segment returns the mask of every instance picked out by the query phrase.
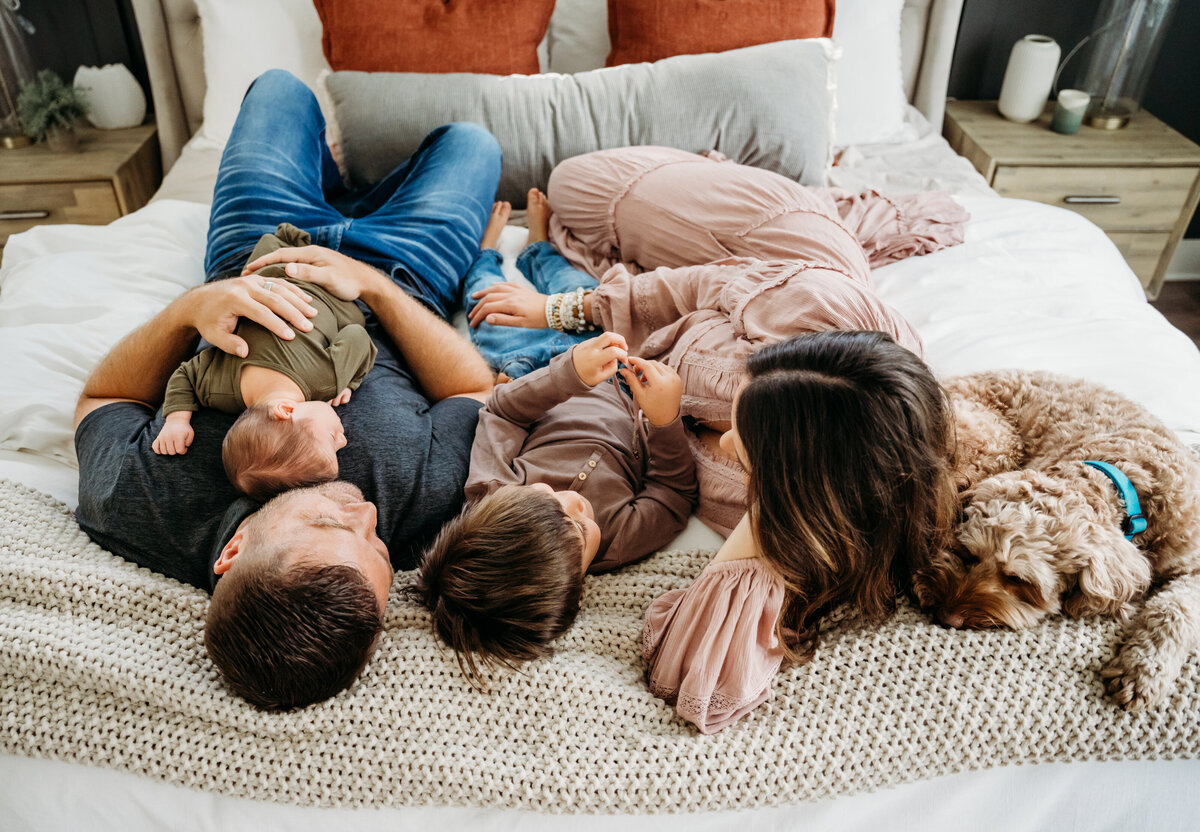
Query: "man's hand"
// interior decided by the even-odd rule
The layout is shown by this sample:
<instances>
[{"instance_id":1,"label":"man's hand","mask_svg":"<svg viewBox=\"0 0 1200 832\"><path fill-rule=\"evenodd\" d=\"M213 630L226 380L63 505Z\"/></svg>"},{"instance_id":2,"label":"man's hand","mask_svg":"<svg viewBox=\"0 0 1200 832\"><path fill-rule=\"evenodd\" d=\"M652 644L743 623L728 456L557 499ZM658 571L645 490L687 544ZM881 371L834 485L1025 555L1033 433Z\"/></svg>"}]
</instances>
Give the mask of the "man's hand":
<instances>
[{"instance_id":1,"label":"man's hand","mask_svg":"<svg viewBox=\"0 0 1200 832\"><path fill-rule=\"evenodd\" d=\"M319 246L309 246L300 247L286 247L278 249L248 264L243 271L243 276L257 271L269 265L285 264L285 271L288 277L320 285L339 298L349 301L358 300L375 282L388 279L372 267L338 252Z\"/></svg>"},{"instance_id":2,"label":"man's hand","mask_svg":"<svg viewBox=\"0 0 1200 832\"><path fill-rule=\"evenodd\" d=\"M626 361L630 366L620 370L621 375L628 385L636 402L652 425L663 426L672 423L679 414L682 394L682 381L674 369L658 361L632 356Z\"/></svg>"},{"instance_id":3,"label":"man's hand","mask_svg":"<svg viewBox=\"0 0 1200 832\"><path fill-rule=\"evenodd\" d=\"M616 374L619 361L629 360L627 344L623 336L612 332L606 332L601 335L578 344L572 348L571 356L576 373L587 384L593 387Z\"/></svg>"},{"instance_id":4,"label":"man's hand","mask_svg":"<svg viewBox=\"0 0 1200 832\"><path fill-rule=\"evenodd\" d=\"M255 275L212 282L192 290L188 315L191 324L205 340L223 351L243 357L248 355L248 347L245 341L234 333L240 317L250 318L286 341L294 338L294 332L288 324L302 331L312 330L312 324L307 318L316 315L316 309L309 305L310 297L291 284L281 280L270 281L271 287L264 286L268 281Z\"/></svg>"},{"instance_id":5,"label":"man's hand","mask_svg":"<svg viewBox=\"0 0 1200 832\"><path fill-rule=\"evenodd\" d=\"M180 455L185 454L193 441L194 431L190 424L191 415L190 411L176 411L166 416L163 427L152 444L152 450L161 455Z\"/></svg>"},{"instance_id":6,"label":"man's hand","mask_svg":"<svg viewBox=\"0 0 1200 832\"><path fill-rule=\"evenodd\" d=\"M344 388L339 394L328 402L332 406L336 407L348 403L351 398L351 390L348 388Z\"/></svg>"},{"instance_id":7,"label":"man's hand","mask_svg":"<svg viewBox=\"0 0 1200 832\"><path fill-rule=\"evenodd\" d=\"M469 315L470 327L477 327L486 320L488 324L530 328L547 328L545 308L547 296L515 283L501 281L475 293L471 296L479 301Z\"/></svg>"}]
</instances>

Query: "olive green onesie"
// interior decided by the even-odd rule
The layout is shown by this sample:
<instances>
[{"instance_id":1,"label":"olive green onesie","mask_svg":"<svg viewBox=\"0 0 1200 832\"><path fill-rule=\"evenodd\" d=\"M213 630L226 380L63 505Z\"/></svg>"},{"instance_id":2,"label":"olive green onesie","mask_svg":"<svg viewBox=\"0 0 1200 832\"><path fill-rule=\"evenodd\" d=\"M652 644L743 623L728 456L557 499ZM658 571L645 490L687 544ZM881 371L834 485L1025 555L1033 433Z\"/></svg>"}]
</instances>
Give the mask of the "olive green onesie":
<instances>
[{"instance_id":1,"label":"olive green onesie","mask_svg":"<svg viewBox=\"0 0 1200 832\"><path fill-rule=\"evenodd\" d=\"M272 265L258 271L257 275L294 284L312 297L311 305L318 310L311 331L305 332L295 329L294 340L284 340L255 322L242 317L235 332L249 345L248 356L243 358L209 347L181 365L171 376L166 389L163 412L197 411L202 405L237 415L247 408L240 392L241 369L246 365L268 368L285 374L297 384L308 401L331 400L346 388L355 390L372 367L377 353L377 348L364 327L365 318L356 303L339 299L320 286L286 277L282 265ZM283 222L273 234L264 234L249 257L250 262L282 247L309 245L309 234Z\"/></svg>"}]
</instances>

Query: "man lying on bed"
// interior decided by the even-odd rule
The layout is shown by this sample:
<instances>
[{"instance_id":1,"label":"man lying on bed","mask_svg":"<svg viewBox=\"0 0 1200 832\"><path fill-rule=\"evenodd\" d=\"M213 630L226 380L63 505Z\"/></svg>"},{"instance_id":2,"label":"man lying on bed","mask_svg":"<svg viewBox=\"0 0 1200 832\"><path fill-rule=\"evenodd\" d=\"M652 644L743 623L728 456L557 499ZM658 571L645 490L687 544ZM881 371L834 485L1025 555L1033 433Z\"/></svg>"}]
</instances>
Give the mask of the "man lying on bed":
<instances>
[{"instance_id":1,"label":"man lying on bed","mask_svg":"<svg viewBox=\"0 0 1200 832\"><path fill-rule=\"evenodd\" d=\"M446 323L464 274L476 253L500 177L500 151L492 135L474 125L450 125L432 132L415 155L366 194L345 194L324 139L324 123L312 92L291 75L273 70L254 81L222 158L211 213L205 268L209 282L184 294L113 348L88 379L76 409L76 446L80 468L78 523L99 544L124 558L213 593L205 634L206 648L231 688L259 708L287 709L326 699L350 684L364 665L379 633L394 568L413 568L420 549L460 506L479 407L492 388L492 374L478 353ZM340 482L286 492L262 507L236 493L221 465L221 442L234 417L211 409L195 414L193 445L185 456L159 456L151 446L164 421L158 412L169 376L195 350L198 335L225 352L245 354L246 343L234 333L239 316L253 319L285 339L311 328L312 308L291 284L238 274L259 237L285 220L308 232L316 244L306 264L288 266L289 274L370 306L366 327L379 350L375 365L340 413L349 443L339 454Z\"/></svg>"}]
</instances>

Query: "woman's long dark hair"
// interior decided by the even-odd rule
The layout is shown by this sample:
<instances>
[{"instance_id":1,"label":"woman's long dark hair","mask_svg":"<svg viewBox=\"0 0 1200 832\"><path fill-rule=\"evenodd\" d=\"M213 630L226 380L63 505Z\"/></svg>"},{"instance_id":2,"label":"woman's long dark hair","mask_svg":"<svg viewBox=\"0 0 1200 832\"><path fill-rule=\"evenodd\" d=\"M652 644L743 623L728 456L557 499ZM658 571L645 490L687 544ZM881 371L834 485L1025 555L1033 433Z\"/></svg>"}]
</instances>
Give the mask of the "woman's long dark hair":
<instances>
[{"instance_id":1,"label":"woman's long dark hair","mask_svg":"<svg viewBox=\"0 0 1200 832\"><path fill-rule=\"evenodd\" d=\"M958 505L948 459L953 440L953 413L941 387L922 360L881 332L826 332L795 337L764 348L747 359L748 380L739 397L734 418L749 466L748 493L752 528L764 559L785 583L786 597L778 628L785 653L794 661L808 660L815 649L821 616L841 603L854 603L870 620L881 621L893 612L897 593L908 587L913 570L945 546Z\"/></svg>"}]
</instances>

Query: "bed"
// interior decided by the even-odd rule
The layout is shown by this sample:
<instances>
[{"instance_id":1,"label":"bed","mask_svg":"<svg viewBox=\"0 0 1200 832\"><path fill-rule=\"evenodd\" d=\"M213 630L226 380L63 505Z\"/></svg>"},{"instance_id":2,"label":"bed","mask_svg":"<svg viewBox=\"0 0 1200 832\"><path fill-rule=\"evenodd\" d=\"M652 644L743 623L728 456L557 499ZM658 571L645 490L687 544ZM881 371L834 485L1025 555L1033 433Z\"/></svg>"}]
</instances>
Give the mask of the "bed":
<instances>
[{"instance_id":1,"label":"bed","mask_svg":"<svg viewBox=\"0 0 1200 832\"><path fill-rule=\"evenodd\" d=\"M590 579L579 624L554 658L506 691L529 712L515 717L493 700L468 699L448 659L431 654L420 685L389 666L430 647L420 611L401 605L387 619L389 641L346 701L360 714L341 722L321 711L298 722L262 720L232 704L197 705L178 684L214 685L213 671L195 658L195 632L185 632L192 658L180 661L154 639L201 616L204 600L84 545L69 527L76 486L70 443L70 411L87 372L122 334L201 279L207 207L222 141L205 130L204 50L195 0L134 0L150 71L167 176L150 206L107 227L46 226L10 239L0 274L0 569L13 597L0 600L0 665L5 676L0 737L0 797L5 829L156 829L463 828L848 829L1187 829L1199 812L1200 659L1192 657L1171 700L1154 714L1128 718L1104 699L1094 675L1118 635L1114 624L1055 622L1031 634L947 634L908 607L876 634L839 618L813 664L779 678L774 701L717 739L698 737L642 689L634 631L647 591L685 584L720 540L694 520L669 550L618 576ZM1101 230L1066 210L997 197L940 136L941 110L962 0L909 0L901 18L903 122L888 141L839 147L831 185L897 192L949 188L972 214L964 245L875 270L878 292L915 325L940 376L1010 365L1095 378L1145 404L1190 443L1200 442L1200 352L1146 303L1139 283ZM603 0L559 0L544 49L542 66L584 68L604 54ZM412 703L406 717L427 708L480 708L470 728L446 741L381 723L398 706L371 700L372 690L411 695L431 687L441 693ZM574 726L540 701L519 699L540 692L541 698L591 692L606 717ZM508 274L525 232L514 224L501 239ZM232 774L213 751L223 742L236 751ZM422 742L437 746L427 758L408 747ZM923 697L904 692L907 679L919 680ZM653 772L649 762L671 759L671 771ZM129 609L155 606L153 623ZM603 648L621 632L629 646Z\"/></svg>"}]
</instances>

